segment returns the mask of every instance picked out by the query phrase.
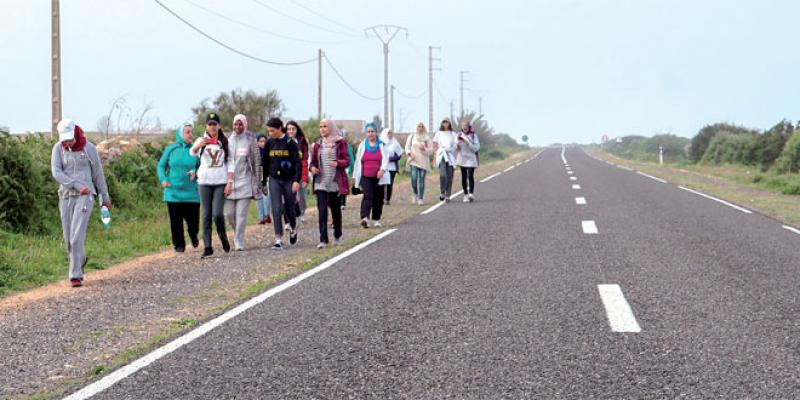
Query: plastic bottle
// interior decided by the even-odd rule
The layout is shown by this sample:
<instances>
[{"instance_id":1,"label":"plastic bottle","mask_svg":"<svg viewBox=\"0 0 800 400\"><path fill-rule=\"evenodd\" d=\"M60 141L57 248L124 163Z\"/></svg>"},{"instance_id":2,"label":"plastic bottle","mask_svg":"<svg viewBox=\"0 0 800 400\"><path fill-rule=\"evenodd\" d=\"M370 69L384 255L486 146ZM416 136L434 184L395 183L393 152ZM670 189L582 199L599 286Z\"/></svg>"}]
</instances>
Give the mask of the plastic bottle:
<instances>
[{"instance_id":1,"label":"plastic bottle","mask_svg":"<svg viewBox=\"0 0 800 400\"><path fill-rule=\"evenodd\" d=\"M111 219L111 215L110 211L107 206L103 205L102 204L102 199L101 202L101 209L100 213L101 221L103 224L104 228L108 229L110 224Z\"/></svg>"}]
</instances>

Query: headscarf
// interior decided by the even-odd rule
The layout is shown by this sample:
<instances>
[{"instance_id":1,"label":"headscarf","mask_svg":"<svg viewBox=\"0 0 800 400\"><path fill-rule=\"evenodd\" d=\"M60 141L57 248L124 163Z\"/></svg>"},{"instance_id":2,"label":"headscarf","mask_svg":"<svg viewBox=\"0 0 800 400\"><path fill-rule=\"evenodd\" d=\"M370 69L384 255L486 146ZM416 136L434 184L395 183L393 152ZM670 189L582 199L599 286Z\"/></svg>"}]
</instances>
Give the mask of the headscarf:
<instances>
[{"instance_id":1,"label":"headscarf","mask_svg":"<svg viewBox=\"0 0 800 400\"><path fill-rule=\"evenodd\" d=\"M384 128L381 132L379 137L381 141L387 144L391 142L396 140L393 136L391 140L390 140L388 136L388 134L392 130L388 128Z\"/></svg>"},{"instance_id":2,"label":"headscarf","mask_svg":"<svg viewBox=\"0 0 800 400\"><path fill-rule=\"evenodd\" d=\"M234 126L237 121L241 121L244 126L244 131L242 132L246 132L248 129L248 122L246 116L242 114L238 114L234 117L233 122Z\"/></svg>"},{"instance_id":3,"label":"headscarf","mask_svg":"<svg viewBox=\"0 0 800 400\"><path fill-rule=\"evenodd\" d=\"M415 126L415 135L421 140L427 137L427 128L424 129L422 133L416 131L416 127L420 125L418 124L422 124L424 128L425 126L424 121L419 121Z\"/></svg>"},{"instance_id":4,"label":"headscarf","mask_svg":"<svg viewBox=\"0 0 800 400\"><path fill-rule=\"evenodd\" d=\"M377 126L373 123L369 122L371 123L367 123L364 128L364 132L366 132L371 128L375 131L377 132L378 131Z\"/></svg>"},{"instance_id":5,"label":"headscarf","mask_svg":"<svg viewBox=\"0 0 800 400\"><path fill-rule=\"evenodd\" d=\"M83 131L78 125L75 125L74 136L74 142L70 147L65 142L61 142L62 148L70 148L71 151L82 151L85 146L87 141Z\"/></svg>"},{"instance_id":6,"label":"headscarf","mask_svg":"<svg viewBox=\"0 0 800 400\"><path fill-rule=\"evenodd\" d=\"M332 119L328 118L322 120L322 124L323 122L328 128L329 133L329 137L334 138L337 136L343 137L342 132L338 130L335 123Z\"/></svg>"}]
</instances>

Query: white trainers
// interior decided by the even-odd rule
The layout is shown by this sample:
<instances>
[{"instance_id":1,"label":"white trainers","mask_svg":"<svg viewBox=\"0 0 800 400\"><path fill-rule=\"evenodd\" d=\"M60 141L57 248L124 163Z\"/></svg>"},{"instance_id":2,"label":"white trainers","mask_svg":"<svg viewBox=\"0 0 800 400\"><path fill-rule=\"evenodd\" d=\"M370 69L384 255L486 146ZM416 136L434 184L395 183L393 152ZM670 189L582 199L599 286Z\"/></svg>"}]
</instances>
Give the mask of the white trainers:
<instances>
[{"instance_id":1,"label":"white trainers","mask_svg":"<svg viewBox=\"0 0 800 400\"><path fill-rule=\"evenodd\" d=\"M382 227L382 225L380 221L374 221L373 223L373 227Z\"/></svg>"},{"instance_id":2,"label":"white trainers","mask_svg":"<svg viewBox=\"0 0 800 400\"><path fill-rule=\"evenodd\" d=\"M319 250L325 249L327 246L327 244L323 242L321 242L315 247Z\"/></svg>"},{"instance_id":3,"label":"white trainers","mask_svg":"<svg viewBox=\"0 0 800 400\"><path fill-rule=\"evenodd\" d=\"M360 222L360 225L365 229L369 228L368 227L368 220L367 218L363 218Z\"/></svg>"},{"instance_id":4,"label":"white trainers","mask_svg":"<svg viewBox=\"0 0 800 400\"><path fill-rule=\"evenodd\" d=\"M342 243L342 239L340 238L335 238L333 242L333 245L336 246L340 246Z\"/></svg>"},{"instance_id":5,"label":"white trainers","mask_svg":"<svg viewBox=\"0 0 800 400\"><path fill-rule=\"evenodd\" d=\"M412 204L417 204L419 199L418 199L417 195L412 195Z\"/></svg>"},{"instance_id":6,"label":"white trainers","mask_svg":"<svg viewBox=\"0 0 800 400\"><path fill-rule=\"evenodd\" d=\"M424 203L423 199L419 198L421 199L418 199L418 204L419 206L423 206L424 204Z\"/></svg>"},{"instance_id":7,"label":"white trainers","mask_svg":"<svg viewBox=\"0 0 800 400\"><path fill-rule=\"evenodd\" d=\"M468 195L464 195L463 198L462 202L465 203L466 203L470 202L469 197Z\"/></svg>"},{"instance_id":8,"label":"white trainers","mask_svg":"<svg viewBox=\"0 0 800 400\"><path fill-rule=\"evenodd\" d=\"M473 194L469 194L469 202L474 202L475 200L475 198Z\"/></svg>"}]
</instances>

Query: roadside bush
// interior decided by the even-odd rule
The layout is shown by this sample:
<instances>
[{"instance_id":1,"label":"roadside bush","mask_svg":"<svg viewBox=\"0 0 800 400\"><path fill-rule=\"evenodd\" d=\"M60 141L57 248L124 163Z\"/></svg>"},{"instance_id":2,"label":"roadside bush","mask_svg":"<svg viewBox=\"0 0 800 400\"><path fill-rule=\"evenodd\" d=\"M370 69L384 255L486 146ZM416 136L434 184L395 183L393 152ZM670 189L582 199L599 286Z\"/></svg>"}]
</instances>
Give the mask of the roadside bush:
<instances>
[{"instance_id":1,"label":"roadside bush","mask_svg":"<svg viewBox=\"0 0 800 400\"><path fill-rule=\"evenodd\" d=\"M705 126L700 130L696 136L692 138L689 150L689 159L693 162L700 162L703 158L713 139L719 132L727 132L733 134L756 134L758 131L726 123L716 123L714 124Z\"/></svg>"},{"instance_id":2,"label":"roadside bush","mask_svg":"<svg viewBox=\"0 0 800 400\"><path fill-rule=\"evenodd\" d=\"M773 170L778 174L795 173L800 172L800 132L796 132L787 141L780 155L774 164Z\"/></svg>"},{"instance_id":3,"label":"roadside bush","mask_svg":"<svg viewBox=\"0 0 800 400\"><path fill-rule=\"evenodd\" d=\"M156 170L157 160L141 153L134 151L122 153L119 159L107 166L105 170L110 194L115 205L131 209L140 208L142 204L157 203L161 197L161 189L159 185Z\"/></svg>"},{"instance_id":4,"label":"roadside bush","mask_svg":"<svg viewBox=\"0 0 800 400\"><path fill-rule=\"evenodd\" d=\"M733 164L753 165L757 163L752 159L752 155L757 147L757 137L752 134L738 134L727 132L719 132L714 136L701 160L702 163L713 164L722 164L726 163Z\"/></svg>"}]
</instances>

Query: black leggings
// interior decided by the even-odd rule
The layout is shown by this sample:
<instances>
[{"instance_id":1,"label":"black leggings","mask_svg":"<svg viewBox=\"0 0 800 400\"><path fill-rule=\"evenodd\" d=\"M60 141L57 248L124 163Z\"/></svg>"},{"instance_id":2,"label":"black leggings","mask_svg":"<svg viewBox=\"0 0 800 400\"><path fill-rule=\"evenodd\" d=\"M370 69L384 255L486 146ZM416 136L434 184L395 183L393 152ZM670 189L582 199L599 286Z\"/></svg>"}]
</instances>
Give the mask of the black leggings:
<instances>
[{"instance_id":1,"label":"black leggings","mask_svg":"<svg viewBox=\"0 0 800 400\"><path fill-rule=\"evenodd\" d=\"M329 243L327 220L328 222L328 209L330 209L333 221L334 233L334 238L337 239L341 238L342 234L342 213L339 200L340 196L338 192L330 192L319 190L315 192L317 198L317 202L319 222L320 242L323 243Z\"/></svg>"},{"instance_id":2,"label":"black leggings","mask_svg":"<svg viewBox=\"0 0 800 400\"><path fill-rule=\"evenodd\" d=\"M184 233L184 220L186 221L189 237L193 242L197 241L199 229L199 219L200 203L171 202L167 202L171 231L172 242L175 249L186 249Z\"/></svg>"},{"instance_id":3,"label":"black leggings","mask_svg":"<svg viewBox=\"0 0 800 400\"><path fill-rule=\"evenodd\" d=\"M361 186L363 191L363 195L361 205L360 215L362 219L371 217L372 220L377 221L381 219L383 207L384 187L379 184L379 179L376 177L361 177Z\"/></svg>"},{"instance_id":4,"label":"black leggings","mask_svg":"<svg viewBox=\"0 0 800 400\"><path fill-rule=\"evenodd\" d=\"M398 171L389 171L390 177L390 182L385 188L385 201L390 203L392 195L393 191L393 185L397 172Z\"/></svg>"},{"instance_id":5,"label":"black leggings","mask_svg":"<svg viewBox=\"0 0 800 400\"><path fill-rule=\"evenodd\" d=\"M475 185L474 178L475 167L460 167L461 174L462 186L464 194L474 194L474 189Z\"/></svg>"}]
</instances>

